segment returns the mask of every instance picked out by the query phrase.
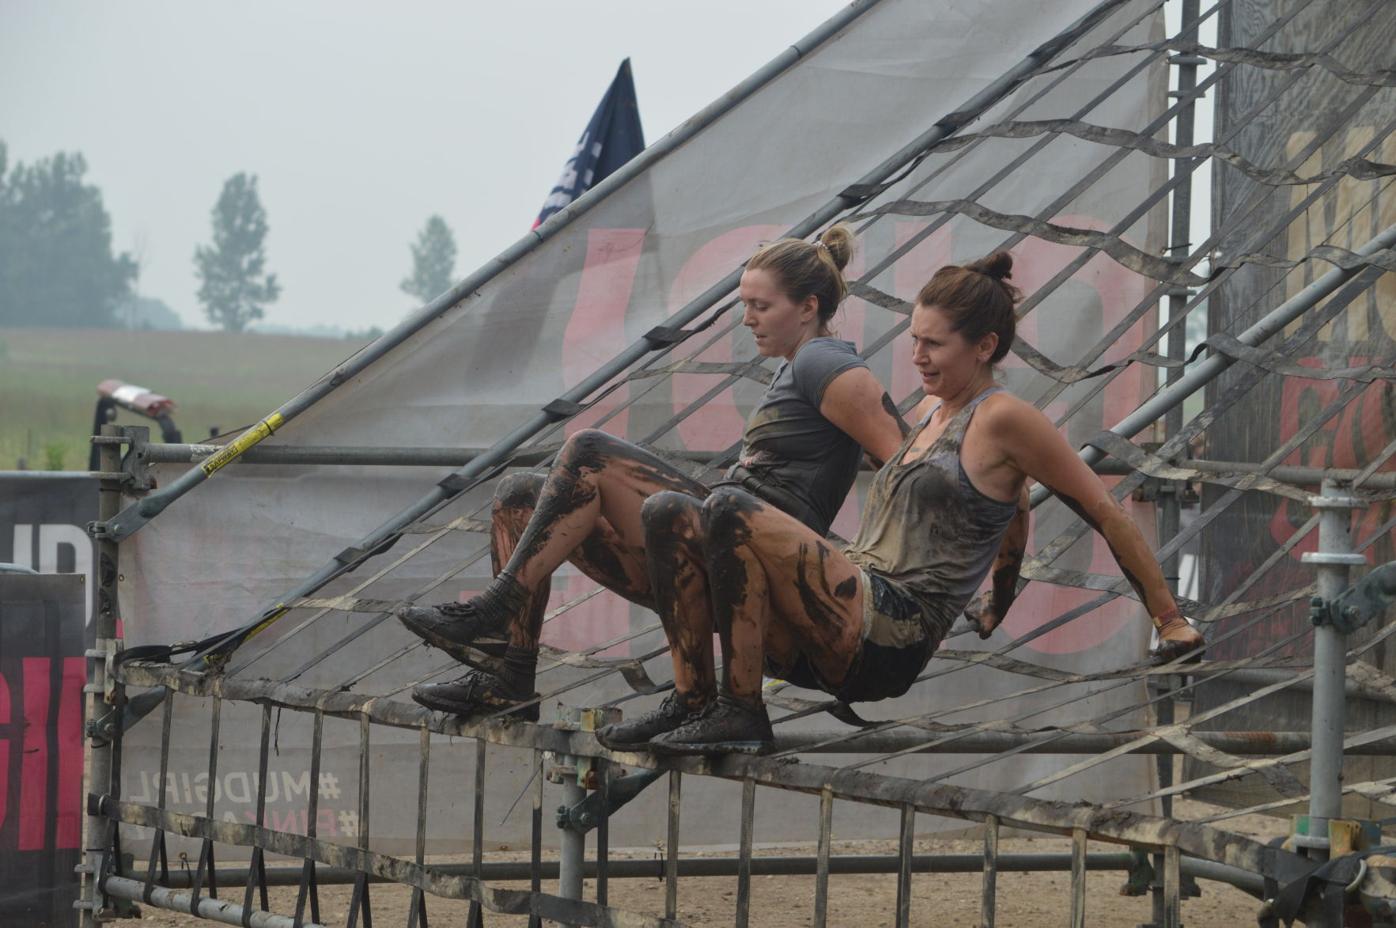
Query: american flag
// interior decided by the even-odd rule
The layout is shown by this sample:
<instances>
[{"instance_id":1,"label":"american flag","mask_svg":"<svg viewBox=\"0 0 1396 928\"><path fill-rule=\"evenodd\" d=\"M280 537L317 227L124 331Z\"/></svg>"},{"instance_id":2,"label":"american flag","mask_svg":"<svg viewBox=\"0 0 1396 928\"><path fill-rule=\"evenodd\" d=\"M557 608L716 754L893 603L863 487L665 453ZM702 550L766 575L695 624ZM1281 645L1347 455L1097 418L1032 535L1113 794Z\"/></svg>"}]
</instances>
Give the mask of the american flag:
<instances>
[{"instance_id":1,"label":"american flag","mask_svg":"<svg viewBox=\"0 0 1396 928\"><path fill-rule=\"evenodd\" d=\"M534 228L619 168L645 147L630 63L626 58L621 64L615 77L580 138L572 155L565 164L562 175L548 196L534 224Z\"/></svg>"}]
</instances>

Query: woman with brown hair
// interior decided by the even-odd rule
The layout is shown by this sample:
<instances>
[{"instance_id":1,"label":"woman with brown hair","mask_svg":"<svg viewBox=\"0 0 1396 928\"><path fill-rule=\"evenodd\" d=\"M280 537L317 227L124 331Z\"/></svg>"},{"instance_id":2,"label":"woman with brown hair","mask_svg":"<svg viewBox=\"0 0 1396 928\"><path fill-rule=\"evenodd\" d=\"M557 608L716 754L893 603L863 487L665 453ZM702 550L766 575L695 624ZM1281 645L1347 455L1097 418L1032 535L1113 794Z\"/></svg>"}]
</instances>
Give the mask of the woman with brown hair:
<instances>
[{"instance_id":1,"label":"woman with brown hair","mask_svg":"<svg viewBox=\"0 0 1396 928\"><path fill-rule=\"evenodd\" d=\"M1148 544L1129 517L1042 412L994 384L993 365L1006 355L1014 339L1016 290L1008 281L1013 259L1004 251L967 265L942 267L919 293L910 324L913 358L927 396L917 408L911 433L874 478L857 537L842 550L785 514L737 488L718 488L702 502L674 492L652 495L643 508L654 594L670 636L675 663L693 668L681 678L703 680L704 688L679 694L685 705L704 705L703 711L660 732L650 716L609 726L597 735L607 746L668 753L765 752L773 740L761 693L762 670L849 701L891 698L907 691L1002 552L1022 545L1004 541L1026 508L1026 483L1030 478L1050 488L1104 538L1160 634L1155 657L1167 660L1200 648L1203 638L1180 614ZM1013 600L1016 563L971 610L982 634L992 630ZM712 631L719 633L724 662L720 689L700 672L710 664Z\"/></svg>"},{"instance_id":2,"label":"woman with brown hair","mask_svg":"<svg viewBox=\"0 0 1396 928\"><path fill-rule=\"evenodd\" d=\"M464 714L500 710L532 697L539 637L552 571L568 560L586 575L633 602L655 609L654 584L646 563L643 505L656 492L668 492L699 503L711 490L641 448L600 431L584 429L566 440L548 477L515 474L500 481L493 504L491 550L495 580L469 602L399 609L398 617L411 631L466 663L473 663L471 649L496 659L489 669L477 669L452 682L417 687L413 699L431 708ZM851 254L852 233L842 224L827 231L816 244L790 238L763 246L749 261L740 283L744 325L752 332L759 355L785 359L748 423L739 460L717 485L742 489L815 537L823 537L851 487L864 451L880 465L898 446L906 429L892 402L850 342L832 337L830 321L847 291L842 272ZM710 686L712 658L710 645L704 681L685 682L683 693ZM672 714L682 719L693 706L675 704ZM537 718L536 704L521 713ZM673 638L683 631L665 628Z\"/></svg>"}]
</instances>

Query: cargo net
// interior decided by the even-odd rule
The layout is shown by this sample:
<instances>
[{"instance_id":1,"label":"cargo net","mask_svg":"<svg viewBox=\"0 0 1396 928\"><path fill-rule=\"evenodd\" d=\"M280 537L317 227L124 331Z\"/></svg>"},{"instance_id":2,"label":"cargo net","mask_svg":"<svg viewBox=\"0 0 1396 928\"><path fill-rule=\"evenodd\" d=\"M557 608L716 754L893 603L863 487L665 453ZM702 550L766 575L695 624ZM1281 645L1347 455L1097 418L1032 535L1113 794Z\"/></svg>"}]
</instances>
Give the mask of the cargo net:
<instances>
[{"instance_id":1,"label":"cargo net","mask_svg":"<svg viewBox=\"0 0 1396 928\"><path fill-rule=\"evenodd\" d=\"M157 904L179 874L167 835L191 839L181 905L205 913L214 896L244 924L268 924L265 864L275 857L303 862L292 923L321 922L318 887L330 867L354 882L348 925L370 923L370 877L411 886L410 925L459 903L477 925L487 910L583 925L680 923L680 781L687 787L689 844L738 844L736 923L748 921L754 841L815 840L814 924L827 918L835 803L867 809L842 832L897 836L896 925L911 918L911 857L918 821L984 823L984 921L992 924L1000 826L1070 836L1073 913L1083 911L1087 840L1154 853L1166 923L1176 924L1185 861L1221 864L1256 895L1271 895L1306 869L1303 856L1225 828L1235 816L1305 808L1314 570L1298 559L1316 546L1318 478L1339 478L1358 509L1352 547L1374 565L1392 560L1396 277L1396 141L1395 6L1297 1L1258 25L1226 3L1203 6L1199 21L1169 40L1151 38L1161 4L1106 5L991 110L946 115L953 134L913 156L891 179L840 193L861 250L839 326L907 411L918 401L903 343L915 290L938 265L1008 248L1026 296L1003 382L1050 415L1075 444L1103 451L1111 492L1159 535L1158 558L1179 580L1179 604L1209 640L1205 661L1154 666L1146 661L1148 620L1099 541L1055 499L1036 508L1022 594L1002 629L986 642L957 626L907 697L854 707L773 679L765 692L778 740L774 756L674 759L607 753L586 730L612 710L643 711L671 687L667 646L656 618L565 569L555 578L537 678L543 722L435 715L409 701L412 687L457 675L461 665L407 633L391 615L399 604L463 599L489 576L490 499L500 476L546 465L578 424L608 430L634 411L627 433L695 478L710 481L734 460L738 446L694 451L683 437L719 397L749 404L774 372L741 341L733 293L688 326L651 333L652 351L581 404L556 403L553 422L482 474L446 476L430 514L339 556L333 579L225 636L198 667L129 660L117 672L125 687L165 687L164 705L124 739L160 756L158 778L118 773L98 812L111 824L106 847L149 836L149 857L124 874L119 853L108 857L108 886ZM1391 624L1383 617L1348 637L1349 764L1342 788L1355 814L1384 819L1393 807ZM544 785L549 773L596 790L589 827L597 826L595 902L544 892ZM608 906L609 843L618 834L625 845L662 844L667 891L662 915L627 913ZM1212 176L1214 203L1211 235L1189 243L1187 223L1168 234L1170 196ZM1218 367L1209 384L1146 428L1110 429L1205 364ZM483 847L505 840L530 849L518 890L487 881ZM669 777L612 822L606 800L624 780L616 764ZM257 774L241 782L256 812L229 814L236 787L217 767L235 749L255 758ZM1170 133L1180 115L1221 94L1212 141ZM1080 166L1071 185L1043 190L1036 166L1068 159ZM214 848L252 859L236 886L219 885ZM203 771L203 807L180 790L174 768ZM1233 44L1222 49L1198 40L1230 12ZM1173 797L1210 798L1190 821ZM441 864L434 856L464 847L469 861ZM674 401L678 413L656 420L655 398ZM1146 118L1128 95L1148 85ZM856 510L834 524L846 537L856 525Z\"/></svg>"}]
</instances>

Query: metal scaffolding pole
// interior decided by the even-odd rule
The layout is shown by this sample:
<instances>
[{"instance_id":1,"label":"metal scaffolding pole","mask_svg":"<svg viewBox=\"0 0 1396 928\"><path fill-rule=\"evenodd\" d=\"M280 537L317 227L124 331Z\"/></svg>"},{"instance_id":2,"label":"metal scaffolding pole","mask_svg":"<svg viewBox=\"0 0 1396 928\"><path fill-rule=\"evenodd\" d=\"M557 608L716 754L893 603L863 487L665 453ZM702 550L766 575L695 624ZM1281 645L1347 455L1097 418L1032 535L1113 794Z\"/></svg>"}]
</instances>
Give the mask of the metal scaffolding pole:
<instances>
[{"instance_id":1,"label":"metal scaffolding pole","mask_svg":"<svg viewBox=\"0 0 1396 928\"><path fill-rule=\"evenodd\" d=\"M1328 860L1329 850L1328 822L1343 816L1343 725L1347 663L1347 643L1342 630L1330 621L1316 621L1314 627L1314 695L1311 725L1314 753L1309 764L1309 814L1307 835L1294 835L1295 841L1317 860ZM1312 504L1319 511L1318 550L1303 554L1305 564L1314 564L1318 573L1318 599L1332 604L1346 588L1350 568L1367 565L1367 558L1353 553L1352 512L1362 504L1347 496L1334 480L1324 480L1322 494L1312 498Z\"/></svg>"},{"instance_id":2,"label":"metal scaffolding pole","mask_svg":"<svg viewBox=\"0 0 1396 928\"><path fill-rule=\"evenodd\" d=\"M99 537L97 545L97 592L93 626L95 648L87 651L86 719L87 783L89 793L119 792L119 766L114 768L113 736L100 733L95 724L107 713L120 711L121 682L108 676L110 660L119 648L117 629L120 614L118 595L118 543L111 539ZM92 928L99 923L103 895L101 879L107 867L112 822L90 810L85 824L84 859L80 869L82 886L78 902L81 928ZM99 464L103 475L99 490L98 519L109 518L120 509L122 486L120 471L120 445L103 443L99 448ZM115 440L121 431L117 426L103 425L102 434Z\"/></svg>"},{"instance_id":3,"label":"metal scaffolding pole","mask_svg":"<svg viewBox=\"0 0 1396 928\"><path fill-rule=\"evenodd\" d=\"M136 880L111 876L104 881L106 892L113 897L144 903L157 907L243 928L324 928L318 923L256 910L250 910L229 901L206 897L199 897L160 886L153 886L147 894L145 884Z\"/></svg>"}]
</instances>

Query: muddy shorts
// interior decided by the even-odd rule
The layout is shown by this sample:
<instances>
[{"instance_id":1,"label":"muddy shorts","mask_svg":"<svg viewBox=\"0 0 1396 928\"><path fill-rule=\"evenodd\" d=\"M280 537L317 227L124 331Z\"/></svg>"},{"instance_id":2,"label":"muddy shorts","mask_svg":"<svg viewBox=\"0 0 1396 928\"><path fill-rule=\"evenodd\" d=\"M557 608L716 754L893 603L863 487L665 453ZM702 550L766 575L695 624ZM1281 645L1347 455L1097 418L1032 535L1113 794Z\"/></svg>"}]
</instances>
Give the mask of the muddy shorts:
<instances>
[{"instance_id":1,"label":"muddy shorts","mask_svg":"<svg viewBox=\"0 0 1396 928\"><path fill-rule=\"evenodd\" d=\"M820 535L826 536L830 525L815 512L813 508L797 496L768 481L764 481L739 465L734 465L721 479L711 484L710 490L725 486L737 487L792 516Z\"/></svg>"},{"instance_id":2,"label":"muddy shorts","mask_svg":"<svg viewBox=\"0 0 1396 928\"><path fill-rule=\"evenodd\" d=\"M843 682L836 686L825 683L804 653L798 654L789 667L779 668L767 662L766 673L800 687L828 692L844 702L871 701L899 696L907 692L925 667L943 637L925 617L922 606L895 582L861 568L863 584L863 636L860 648Z\"/></svg>"}]
</instances>

